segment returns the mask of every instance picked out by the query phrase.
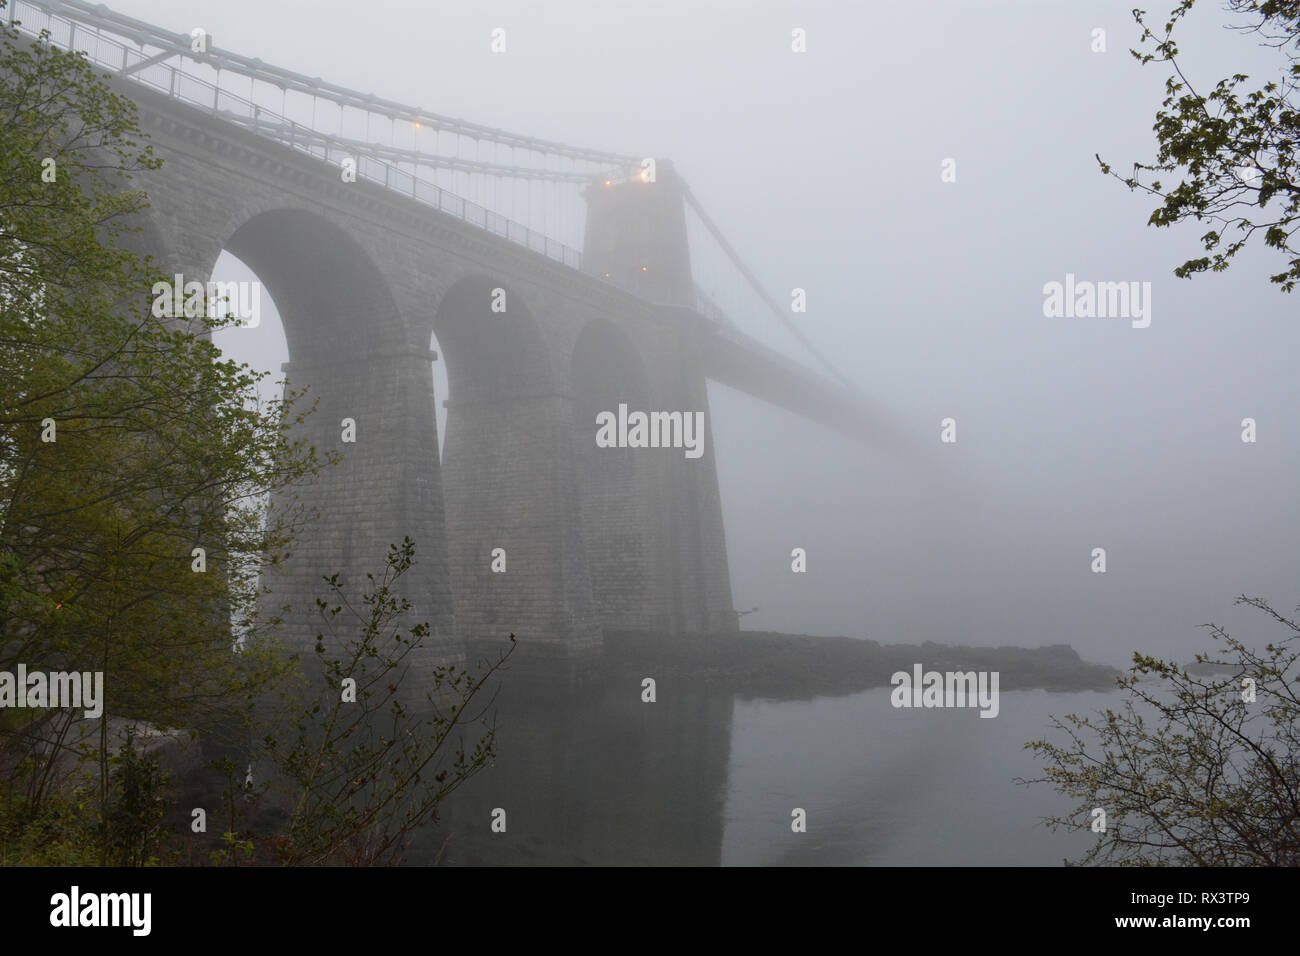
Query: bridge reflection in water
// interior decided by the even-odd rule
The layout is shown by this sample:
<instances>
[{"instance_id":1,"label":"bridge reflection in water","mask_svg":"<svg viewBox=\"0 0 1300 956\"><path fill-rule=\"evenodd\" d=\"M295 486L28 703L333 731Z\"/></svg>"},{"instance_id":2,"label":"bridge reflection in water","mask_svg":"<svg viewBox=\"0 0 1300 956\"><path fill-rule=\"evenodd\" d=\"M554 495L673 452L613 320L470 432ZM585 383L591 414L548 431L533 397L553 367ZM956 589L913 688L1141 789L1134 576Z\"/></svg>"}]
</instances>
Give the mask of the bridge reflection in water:
<instances>
[{"instance_id":1,"label":"bridge reflection in water","mask_svg":"<svg viewBox=\"0 0 1300 956\"><path fill-rule=\"evenodd\" d=\"M600 661L577 673L565 665L515 660L499 677L495 704L498 759L443 802L438 825L425 828L412 845L406 861L414 865L704 865L720 864L734 694L702 678L662 672L656 676L656 702L643 703L639 671L621 651L607 647ZM493 812L505 809L506 832L492 832Z\"/></svg>"}]
</instances>

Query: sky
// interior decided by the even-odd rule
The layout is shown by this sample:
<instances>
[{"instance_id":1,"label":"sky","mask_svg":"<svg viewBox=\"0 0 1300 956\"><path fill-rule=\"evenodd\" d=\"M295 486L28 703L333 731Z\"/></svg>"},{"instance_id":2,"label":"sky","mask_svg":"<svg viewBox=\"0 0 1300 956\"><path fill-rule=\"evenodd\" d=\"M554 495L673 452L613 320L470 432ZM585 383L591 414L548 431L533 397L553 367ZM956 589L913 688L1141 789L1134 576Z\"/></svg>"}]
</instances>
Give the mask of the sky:
<instances>
[{"instance_id":1,"label":"sky","mask_svg":"<svg viewBox=\"0 0 1300 956\"><path fill-rule=\"evenodd\" d=\"M868 637L880 641L1035 646L1068 642L1088 659L1123 665L1135 649L1186 660L1209 644L1201 625L1214 620L1247 640L1275 636L1254 612L1232 607L1236 594L1259 596L1286 612L1300 604L1300 438L1297 301L1267 281L1282 263L1269 251L1247 251L1224 273L1180 281L1171 270L1197 251L1198 228L1149 228L1151 202L1098 171L1097 154L1121 170L1155 155L1153 124L1168 70L1133 60L1139 31L1125 2L725 2L721 0L486 2L112 0L111 9L182 32L201 25L219 47L384 97L518 132L637 155L668 156L775 298L806 288L809 311L792 318L916 448L903 454L861 444L722 386L710 386L710 405L735 604L748 628ZM1204 2L1179 44L1192 77L1204 88L1233 71L1265 76L1278 61L1249 37L1225 31L1219 5ZM1077 280L1150 283L1150 326L1137 329L1128 319L1045 317L1044 284ZM274 321L262 336L233 344L239 357L279 370ZM506 29L508 53L490 53L490 32ZM792 548L807 550L807 573L791 572ZM1257 442L1240 440L1245 417L1257 420ZM792 29L806 30L806 53L791 51ZM940 442L944 418L955 420L957 442ZM1094 573L1094 548L1106 549L1106 572ZM1106 51L1094 53L1095 29L1105 30Z\"/></svg>"}]
</instances>

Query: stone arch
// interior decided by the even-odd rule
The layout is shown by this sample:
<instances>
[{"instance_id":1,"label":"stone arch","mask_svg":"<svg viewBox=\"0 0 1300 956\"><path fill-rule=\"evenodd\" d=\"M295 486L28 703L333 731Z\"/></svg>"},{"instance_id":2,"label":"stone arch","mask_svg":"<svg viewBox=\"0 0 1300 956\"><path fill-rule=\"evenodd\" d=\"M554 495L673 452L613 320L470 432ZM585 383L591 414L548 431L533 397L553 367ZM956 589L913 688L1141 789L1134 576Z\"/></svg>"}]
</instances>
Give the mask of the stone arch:
<instances>
[{"instance_id":1,"label":"stone arch","mask_svg":"<svg viewBox=\"0 0 1300 956\"><path fill-rule=\"evenodd\" d=\"M304 424L294 426L293 435L314 445L321 460L336 451L342 462L323 466L319 477L296 491L316 515L295 540L288 563L268 573L269 606L293 605L285 627L292 643L311 647L317 632L314 599L325 596L320 576L339 572L348 598L358 600L368 585L367 573L381 578L389 547L410 536L416 544L416 565L402 581L402 592L413 604L410 620L430 622L434 631L416 665L455 656L448 644L454 624L436 440L429 349L411 346L406 323L386 279L369 253L346 229L319 213L293 207L259 210L237 225L221 245L255 272L279 310L290 357L284 368L288 389L306 392L293 414L316 405ZM291 495L271 503L282 510L291 506Z\"/></svg>"},{"instance_id":2,"label":"stone arch","mask_svg":"<svg viewBox=\"0 0 1300 956\"><path fill-rule=\"evenodd\" d=\"M450 389L475 400L494 400L539 394L555 390L555 379L550 358L541 330L524 297L512 284L480 274L469 274L456 279L443 294L433 318L433 330L446 353Z\"/></svg>"},{"instance_id":3,"label":"stone arch","mask_svg":"<svg viewBox=\"0 0 1300 956\"><path fill-rule=\"evenodd\" d=\"M497 646L512 632L528 647L565 654L593 649L600 641L579 526L578 494L574 480L571 437L571 399L557 384L547 339L524 294L508 281L473 273L453 281L441 298L432 318L432 328L445 354L450 393L442 465L453 588L461 633L469 640ZM503 551L506 571L499 571Z\"/></svg>"},{"instance_id":4,"label":"stone arch","mask_svg":"<svg viewBox=\"0 0 1300 956\"><path fill-rule=\"evenodd\" d=\"M292 362L317 364L349 355L366 354L377 344L399 345L403 341L401 317L384 276L364 248L343 229L320 214L299 209L281 208L257 213L237 227L223 245L259 275L279 307Z\"/></svg>"}]
</instances>

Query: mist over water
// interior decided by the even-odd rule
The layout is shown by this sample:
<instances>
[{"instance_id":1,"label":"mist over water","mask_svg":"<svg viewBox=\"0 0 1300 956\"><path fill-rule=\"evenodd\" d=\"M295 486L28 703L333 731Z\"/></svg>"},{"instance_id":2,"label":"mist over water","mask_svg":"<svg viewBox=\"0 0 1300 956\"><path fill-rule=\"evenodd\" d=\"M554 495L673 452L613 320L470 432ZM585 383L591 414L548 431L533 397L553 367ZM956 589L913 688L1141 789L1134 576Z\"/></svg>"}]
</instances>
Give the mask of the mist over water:
<instances>
[{"instance_id":1,"label":"mist over water","mask_svg":"<svg viewBox=\"0 0 1300 956\"><path fill-rule=\"evenodd\" d=\"M871 865L890 866L1053 865L1079 857L1091 842L1091 834L1048 831L1040 822L1043 817L1067 813L1073 806L1047 785L1016 785L1014 778L1033 779L1042 771L1022 744L1043 735L1050 715L1091 712L1115 703L1114 695L1094 693L1005 692L998 719L981 721L974 711L946 710L899 711L890 706L888 688L878 688L848 697L789 702L737 701L733 712L722 864L727 865ZM789 824L792 807L806 808L809 822L807 834L792 834Z\"/></svg>"}]
</instances>

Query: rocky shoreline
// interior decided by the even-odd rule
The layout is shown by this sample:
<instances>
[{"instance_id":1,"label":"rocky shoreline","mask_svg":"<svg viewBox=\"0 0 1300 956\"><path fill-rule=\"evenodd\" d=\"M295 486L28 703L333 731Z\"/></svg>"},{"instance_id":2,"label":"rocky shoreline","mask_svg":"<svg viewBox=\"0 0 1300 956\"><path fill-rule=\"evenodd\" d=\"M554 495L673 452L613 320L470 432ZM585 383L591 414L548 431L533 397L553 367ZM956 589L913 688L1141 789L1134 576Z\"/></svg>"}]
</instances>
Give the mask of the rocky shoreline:
<instances>
[{"instance_id":1,"label":"rocky shoreline","mask_svg":"<svg viewBox=\"0 0 1300 956\"><path fill-rule=\"evenodd\" d=\"M919 644L881 644L873 640L753 631L668 637L637 632L605 632L605 646L618 671L637 674L682 675L724 688L743 698L793 700L852 694L875 687L889 686L894 671L910 671L917 662L932 671L999 671L1001 691L1039 689L1051 691L1113 690L1120 671L1112 667L1083 661L1072 647L1062 644L1036 648L946 645L930 642Z\"/></svg>"}]
</instances>

